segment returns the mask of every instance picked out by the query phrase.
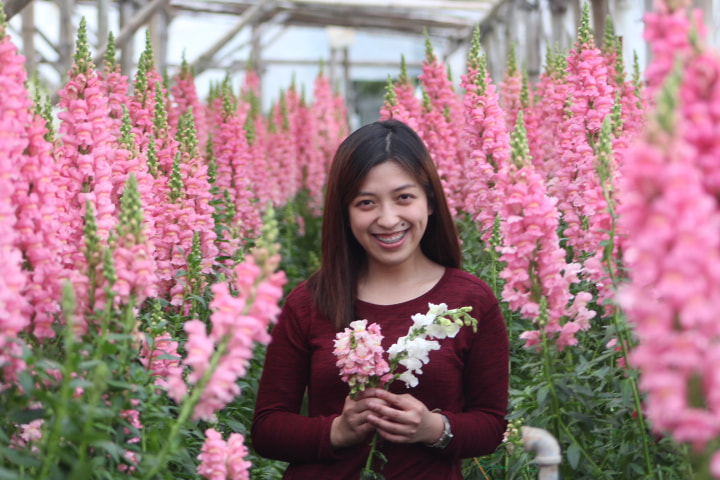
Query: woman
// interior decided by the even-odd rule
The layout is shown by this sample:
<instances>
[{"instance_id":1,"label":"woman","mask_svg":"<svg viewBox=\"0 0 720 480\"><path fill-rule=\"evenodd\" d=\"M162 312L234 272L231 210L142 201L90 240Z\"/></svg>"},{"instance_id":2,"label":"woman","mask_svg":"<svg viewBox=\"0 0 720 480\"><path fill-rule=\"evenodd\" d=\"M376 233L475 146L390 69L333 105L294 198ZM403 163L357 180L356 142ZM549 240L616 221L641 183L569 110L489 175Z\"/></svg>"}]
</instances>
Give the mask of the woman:
<instances>
[{"instance_id":1,"label":"woman","mask_svg":"<svg viewBox=\"0 0 720 480\"><path fill-rule=\"evenodd\" d=\"M508 397L508 334L495 297L485 282L460 270L461 256L457 233L434 165L425 145L413 130L396 120L372 123L355 131L339 146L329 173L323 221L321 268L289 294L272 335L261 380L252 431L253 446L260 455L289 462L285 479L357 479L367 459L371 437L376 431L381 439L380 449L388 460L381 472L388 479L462 479L460 459L492 453L503 439ZM407 389L402 382L393 382L389 392L371 388L351 399L348 387L340 378L333 351L334 336L357 318L381 325L385 350L408 331L413 313L427 313L429 303L446 303L450 309L471 305L471 315L478 320L478 331L463 327L455 338L441 340L441 349L432 352L416 387ZM307 415L300 414L307 390Z\"/></svg>"}]
</instances>

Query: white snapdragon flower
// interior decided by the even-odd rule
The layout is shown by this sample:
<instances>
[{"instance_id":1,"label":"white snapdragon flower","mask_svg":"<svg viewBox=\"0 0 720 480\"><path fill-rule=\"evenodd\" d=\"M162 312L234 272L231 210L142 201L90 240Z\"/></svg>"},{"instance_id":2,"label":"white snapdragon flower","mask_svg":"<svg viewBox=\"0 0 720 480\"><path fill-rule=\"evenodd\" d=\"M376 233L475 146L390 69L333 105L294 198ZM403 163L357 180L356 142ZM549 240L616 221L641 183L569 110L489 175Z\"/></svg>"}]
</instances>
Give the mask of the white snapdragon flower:
<instances>
[{"instance_id":1,"label":"white snapdragon flower","mask_svg":"<svg viewBox=\"0 0 720 480\"><path fill-rule=\"evenodd\" d=\"M428 313L412 315L413 324L410 328L407 335L399 338L387 351L389 359L397 365L402 365L407 369L396 377L401 380L410 388L416 386L419 381L417 376L422 374L422 367L429 362L429 352L440 349L440 343L436 340L428 340L433 339L455 338L462 325L472 325L475 329L477 322L466 314L471 308L466 307L449 311L446 303L436 304L428 303Z\"/></svg>"},{"instance_id":2,"label":"white snapdragon flower","mask_svg":"<svg viewBox=\"0 0 720 480\"><path fill-rule=\"evenodd\" d=\"M436 316L428 314L423 314L417 313L419 314L415 314L411 317L413 321L413 325L410 329L419 329L423 327L427 327L431 325L435 320Z\"/></svg>"},{"instance_id":3,"label":"white snapdragon flower","mask_svg":"<svg viewBox=\"0 0 720 480\"><path fill-rule=\"evenodd\" d=\"M437 304L428 303L429 310L428 311L428 315L432 315L435 317L441 316L448 312L447 304L443 303Z\"/></svg>"},{"instance_id":4,"label":"white snapdragon flower","mask_svg":"<svg viewBox=\"0 0 720 480\"><path fill-rule=\"evenodd\" d=\"M411 388L417 386L419 382L418 378L409 370L402 373L397 377L404 382L408 388Z\"/></svg>"},{"instance_id":5,"label":"white snapdragon flower","mask_svg":"<svg viewBox=\"0 0 720 480\"><path fill-rule=\"evenodd\" d=\"M433 323L427 327L427 336L439 339L443 339L447 337L454 338L460 330L461 325L454 322L443 321L440 323Z\"/></svg>"},{"instance_id":6,"label":"white snapdragon flower","mask_svg":"<svg viewBox=\"0 0 720 480\"><path fill-rule=\"evenodd\" d=\"M419 336L405 343L405 350L409 358L415 358L419 360L423 363L429 363L429 352L433 350L438 350L440 346L439 342L432 340L427 340L425 336Z\"/></svg>"}]
</instances>

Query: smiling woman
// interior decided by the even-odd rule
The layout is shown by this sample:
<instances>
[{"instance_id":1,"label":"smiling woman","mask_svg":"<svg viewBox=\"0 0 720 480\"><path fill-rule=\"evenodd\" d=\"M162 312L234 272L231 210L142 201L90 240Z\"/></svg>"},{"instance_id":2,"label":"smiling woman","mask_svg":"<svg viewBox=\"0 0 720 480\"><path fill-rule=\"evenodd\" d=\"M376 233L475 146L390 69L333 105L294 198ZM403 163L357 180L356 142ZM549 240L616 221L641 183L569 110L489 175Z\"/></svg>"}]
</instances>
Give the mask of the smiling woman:
<instances>
[{"instance_id":1,"label":"smiling woman","mask_svg":"<svg viewBox=\"0 0 720 480\"><path fill-rule=\"evenodd\" d=\"M321 268L289 294L272 336L257 397L252 433L254 448L261 455L289 462L284 478L355 479L369 457L371 437L379 436L387 463L381 473L387 479L461 479L461 459L492 453L503 438L508 396L508 336L497 300L485 282L462 270L458 237L433 160L419 136L403 123L392 120L365 125L351 134L338 148L329 173L323 221ZM348 384L341 380L333 353L336 334L358 319L366 319L382 328L382 347L386 349L407 333L414 314L426 310L429 304L445 304L451 309L468 306L478 323L477 333L469 329L452 338L443 338L423 369L422 381L414 387L392 384L389 391L371 388L351 397ZM308 415L300 414L306 391Z\"/></svg>"},{"instance_id":2,"label":"smiling woman","mask_svg":"<svg viewBox=\"0 0 720 480\"><path fill-rule=\"evenodd\" d=\"M397 163L390 160L375 166L368 174L358 194L349 207L349 217L352 234L367 254L365 270L359 278L358 298L380 304L396 302L398 293L403 297L413 298L431 288L442 275L443 268L428 259L419 247L427 227L428 218L432 212L423 189L408 172Z\"/></svg>"}]
</instances>

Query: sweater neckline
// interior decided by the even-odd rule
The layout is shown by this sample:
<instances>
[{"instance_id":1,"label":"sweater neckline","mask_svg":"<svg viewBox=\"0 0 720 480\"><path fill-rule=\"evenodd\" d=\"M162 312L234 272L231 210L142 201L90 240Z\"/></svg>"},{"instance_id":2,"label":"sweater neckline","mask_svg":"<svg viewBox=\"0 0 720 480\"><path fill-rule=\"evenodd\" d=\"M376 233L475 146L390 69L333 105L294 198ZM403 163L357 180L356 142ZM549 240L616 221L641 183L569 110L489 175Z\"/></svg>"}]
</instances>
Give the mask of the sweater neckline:
<instances>
[{"instance_id":1,"label":"sweater neckline","mask_svg":"<svg viewBox=\"0 0 720 480\"><path fill-rule=\"evenodd\" d=\"M372 303L357 299L356 300L356 306L364 309L377 310L388 310L402 309L417 304L424 303L427 307L427 298L434 294L452 273L452 269L449 267L445 267L445 270L439 280L428 290L415 298L398 303L385 305Z\"/></svg>"}]
</instances>

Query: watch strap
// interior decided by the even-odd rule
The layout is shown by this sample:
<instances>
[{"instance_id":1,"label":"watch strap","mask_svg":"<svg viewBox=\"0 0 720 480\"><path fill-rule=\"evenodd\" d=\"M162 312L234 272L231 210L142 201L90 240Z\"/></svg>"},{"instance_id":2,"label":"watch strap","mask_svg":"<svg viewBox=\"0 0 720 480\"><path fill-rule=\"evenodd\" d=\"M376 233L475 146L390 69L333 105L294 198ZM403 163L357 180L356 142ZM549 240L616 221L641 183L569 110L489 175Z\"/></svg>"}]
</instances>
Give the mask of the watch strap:
<instances>
[{"instance_id":1,"label":"watch strap","mask_svg":"<svg viewBox=\"0 0 720 480\"><path fill-rule=\"evenodd\" d=\"M433 413L440 413L443 421L444 427L443 431L437 441L431 444L427 443L426 445L433 448L443 449L448 445L454 436L452 432L450 423L448 418L438 409L433 411Z\"/></svg>"}]
</instances>

